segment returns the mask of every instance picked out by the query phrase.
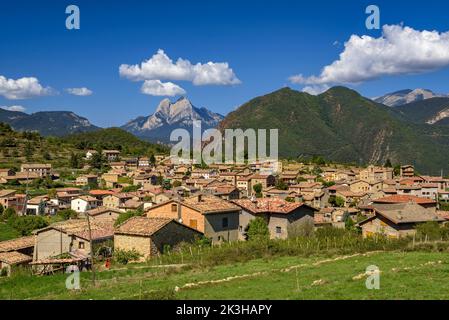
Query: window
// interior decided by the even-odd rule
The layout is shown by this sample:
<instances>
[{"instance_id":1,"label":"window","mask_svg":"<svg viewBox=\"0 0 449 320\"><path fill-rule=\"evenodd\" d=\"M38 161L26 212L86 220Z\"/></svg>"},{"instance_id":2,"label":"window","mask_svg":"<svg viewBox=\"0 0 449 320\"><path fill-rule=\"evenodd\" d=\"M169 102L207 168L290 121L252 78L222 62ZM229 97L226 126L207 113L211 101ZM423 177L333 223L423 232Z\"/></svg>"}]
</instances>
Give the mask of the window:
<instances>
[{"instance_id":1,"label":"window","mask_svg":"<svg viewBox=\"0 0 449 320\"><path fill-rule=\"evenodd\" d=\"M222 220L222 226L223 228L227 228L229 226L229 222L228 217L224 217Z\"/></svg>"},{"instance_id":2,"label":"window","mask_svg":"<svg viewBox=\"0 0 449 320\"><path fill-rule=\"evenodd\" d=\"M276 228L276 234L281 234L282 232L282 228L278 226Z\"/></svg>"},{"instance_id":3,"label":"window","mask_svg":"<svg viewBox=\"0 0 449 320\"><path fill-rule=\"evenodd\" d=\"M84 249L85 247L85 243L81 241L79 243L79 249Z\"/></svg>"},{"instance_id":4,"label":"window","mask_svg":"<svg viewBox=\"0 0 449 320\"><path fill-rule=\"evenodd\" d=\"M173 212L177 212L177 204L172 204L171 207L171 211Z\"/></svg>"}]
</instances>

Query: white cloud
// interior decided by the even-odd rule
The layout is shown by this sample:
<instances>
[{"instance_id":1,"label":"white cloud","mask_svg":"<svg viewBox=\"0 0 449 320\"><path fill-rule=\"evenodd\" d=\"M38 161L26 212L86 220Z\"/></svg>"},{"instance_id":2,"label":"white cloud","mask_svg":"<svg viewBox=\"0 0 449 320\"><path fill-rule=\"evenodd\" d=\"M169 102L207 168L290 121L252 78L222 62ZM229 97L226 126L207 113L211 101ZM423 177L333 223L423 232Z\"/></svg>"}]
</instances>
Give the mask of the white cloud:
<instances>
[{"instance_id":1,"label":"white cloud","mask_svg":"<svg viewBox=\"0 0 449 320\"><path fill-rule=\"evenodd\" d=\"M226 62L219 63L213 62L201 63L193 64L188 60L180 58L175 63L167 56L163 50L159 49L151 58L143 62L139 65L132 65L122 64L119 68L119 72L121 76L134 81L149 80L156 80L189 81L196 85L231 85L241 83L232 70Z\"/></svg>"},{"instance_id":2,"label":"white cloud","mask_svg":"<svg viewBox=\"0 0 449 320\"><path fill-rule=\"evenodd\" d=\"M70 94L78 96L89 96L93 94L93 92L89 89L85 87L80 87L82 88L70 88L66 89L66 93L67 92Z\"/></svg>"},{"instance_id":3,"label":"white cloud","mask_svg":"<svg viewBox=\"0 0 449 320\"><path fill-rule=\"evenodd\" d=\"M301 90L304 92L308 93L312 95L317 95L322 93L326 91L330 88L328 85L309 85L311 86L306 86Z\"/></svg>"},{"instance_id":4,"label":"white cloud","mask_svg":"<svg viewBox=\"0 0 449 320\"><path fill-rule=\"evenodd\" d=\"M141 88L141 92L148 95L159 96L170 96L183 95L187 92L183 88L171 82L162 82L159 80L146 80L143 84Z\"/></svg>"},{"instance_id":5,"label":"white cloud","mask_svg":"<svg viewBox=\"0 0 449 320\"><path fill-rule=\"evenodd\" d=\"M384 25L382 36L375 38L366 35L360 36L354 35L345 43L345 47L338 60L329 65L324 67L319 76L304 77L300 74L289 78L290 82L308 85L355 84L387 76L410 74L417 74L440 69L449 65L449 32L441 33L437 31L419 31L400 25Z\"/></svg>"},{"instance_id":6,"label":"white cloud","mask_svg":"<svg viewBox=\"0 0 449 320\"><path fill-rule=\"evenodd\" d=\"M26 108L22 106L16 105L12 105L14 106L1 106L1 108L6 110L10 111L25 112L26 110Z\"/></svg>"},{"instance_id":7,"label":"white cloud","mask_svg":"<svg viewBox=\"0 0 449 320\"><path fill-rule=\"evenodd\" d=\"M38 79L34 77L26 77L20 78L16 80L12 79L8 79L4 76L0 76L0 96L3 96L8 99L13 100L22 99L26 99L34 97L50 95L53 94L53 90L49 87L44 87L40 84Z\"/></svg>"}]
</instances>

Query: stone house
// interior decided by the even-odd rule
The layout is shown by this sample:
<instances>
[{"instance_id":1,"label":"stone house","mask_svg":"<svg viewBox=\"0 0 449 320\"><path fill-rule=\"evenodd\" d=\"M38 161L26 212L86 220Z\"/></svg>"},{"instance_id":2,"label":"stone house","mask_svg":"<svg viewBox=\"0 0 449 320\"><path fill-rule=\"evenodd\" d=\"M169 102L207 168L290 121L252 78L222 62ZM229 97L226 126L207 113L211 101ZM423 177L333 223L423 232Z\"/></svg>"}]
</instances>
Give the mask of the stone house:
<instances>
[{"instance_id":1,"label":"stone house","mask_svg":"<svg viewBox=\"0 0 449 320\"><path fill-rule=\"evenodd\" d=\"M246 240L246 230L250 221L258 217L264 218L268 225L270 236L273 239L279 238L282 239L287 239L289 232L289 228L294 224L309 219L313 225L314 217L314 213L318 211L318 210L303 203L293 203L277 198L261 198L257 199L244 199L231 201L242 209L239 219L239 240Z\"/></svg>"},{"instance_id":2,"label":"stone house","mask_svg":"<svg viewBox=\"0 0 449 320\"><path fill-rule=\"evenodd\" d=\"M377 234L386 236L390 238L399 238L416 234L416 228L417 224L434 221L440 223L444 222L445 220L436 214L436 210L433 208L425 208L415 203L409 202L408 203L388 204L380 204L374 205L374 214L375 215L357 224L361 227L363 237L369 237Z\"/></svg>"},{"instance_id":3,"label":"stone house","mask_svg":"<svg viewBox=\"0 0 449 320\"><path fill-rule=\"evenodd\" d=\"M103 220L115 222L119 216L122 212L123 211L114 208L110 208L101 206L94 209L89 210L84 213L89 216L92 220L92 221L97 220Z\"/></svg>"},{"instance_id":4,"label":"stone house","mask_svg":"<svg viewBox=\"0 0 449 320\"><path fill-rule=\"evenodd\" d=\"M147 217L157 217L174 219L188 226L201 232L214 243L225 241L234 241L238 240L238 231L240 208L234 204L212 195L201 195L189 197L182 200L177 200L173 199L161 204L149 208L146 212Z\"/></svg>"},{"instance_id":5,"label":"stone house","mask_svg":"<svg viewBox=\"0 0 449 320\"><path fill-rule=\"evenodd\" d=\"M82 175L78 177L77 176L75 184L78 186L82 186L93 185L98 183L98 176L94 175Z\"/></svg>"},{"instance_id":6,"label":"stone house","mask_svg":"<svg viewBox=\"0 0 449 320\"><path fill-rule=\"evenodd\" d=\"M90 253L90 237L87 219L74 219L56 223L44 228L34 231L35 241L33 261L51 258L66 253L71 253L76 252L87 257ZM113 223L104 221L91 221L90 224L93 244L98 244L113 239Z\"/></svg>"},{"instance_id":7,"label":"stone house","mask_svg":"<svg viewBox=\"0 0 449 320\"><path fill-rule=\"evenodd\" d=\"M276 181L275 177L272 175L264 175L256 174L251 177L251 185L253 186L259 184L261 184L263 189L270 187L275 185Z\"/></svg>"},{"instance_id":8,"label":"stone house","mask_svg":"<svg viewBox=\"0 0 449 320\"><path fill-rule=\"evenodd\" d=\"M21 167L21 172L30 173L36 173L41 177L46 177L51 175L52 171L52 165L50 164L22 164Z\"/></svg>"},{"instance_id":9,"label":"stone house","mask_svg":"<svg viewBox=\"0 0 449 320\"><path fill-rule=\"evenodd\" d=\"M117 227L114 233L114 248L128 251L134 249L137 251L146 259L156 255L164 253L164 249L168 246L171 248L175 247L182 242L191 242L203 235L201 232L176 221L172 219L162 218L134 217L129 219Z\"/></svg>"}]
</instances>

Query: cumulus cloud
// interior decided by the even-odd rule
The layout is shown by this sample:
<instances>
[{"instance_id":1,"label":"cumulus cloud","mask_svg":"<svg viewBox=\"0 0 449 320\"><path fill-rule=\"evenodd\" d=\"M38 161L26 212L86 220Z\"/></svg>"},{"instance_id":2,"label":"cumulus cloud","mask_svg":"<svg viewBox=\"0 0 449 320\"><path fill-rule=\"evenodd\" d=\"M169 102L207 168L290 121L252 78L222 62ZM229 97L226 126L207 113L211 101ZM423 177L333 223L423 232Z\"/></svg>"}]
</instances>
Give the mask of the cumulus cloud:
<instances>
[{"instance_id":1,"label":"cumulus cloud","mask_svg":"<svg viewBox=\"0 0 449 320\"><path fill-rule=\"evenodd\" d=\"M183 95L187 92L183 88L171 82L162 82L159 80L145 80L141 88L141 92L148 95L159 96L170 96Z\"/></svg>"},{"instance_id":2,"label":"cumulus cloud","mask_svg":"<svg viewBox=\"0 0 449 320\"><path fill-rule=\"evenodd\" d=\"M11 100L26 99L41 96L45 96L54 93L50 87L44 87L40 84L38 79L34 77L25 77L17 79L9 79L3 76L0 76L0 95L6 98Z\"/></svg>"},{"instance_id":3,"label":"cumulus cloud","mask_svg":"<svg viewBox=\"0 0 449 320\"><path fill-rule=\"evenodd\" d=\"M78 96L89 96L93 94L93 92L89 89L85 87L80 87L82 88L70 88L66 89L66 93L67 92L70 94Z\"/></svg>"},{"instance_id":4,"label":"cumulus cloud","mask_svg":"<svg viewBox=\"0 0 449 320\"><path fill-rule=\"evenodd\" d=\"M385 25L381 36L377 39L367 35L359 36L353 34L345 44L344 49L338 59L331 64L324 67L320 75L307 77L300 74L288 78L291 82L306 85L356 84L386 76L409 74L417 74L440 69L449 65L449 32L441 33L437 31L420 31L400 25Z\"/></svg>"},{"instance_id":5,"label":"cumulus cloud","mask_svg":"<svg viewBox=\"0 0 449 320\"><path fill-rule=\"evenodd\" d=\"M12 105L14 106L1 106L0 108L10 111L26 112L26 108L22 106L16 105Z\"/></svg>"},{"instance_id":6,"label":"cumulus cloud","mask_svg":"<svg viewBox=\"0 0 449 320\"><path fill-rule=\"evenodd\" d=\"M322 93L326 91L331 87L327 85L309 85L311 86L306 86L301 90L304 92L308 93L312 95L317 95Z\"/></svg>"},{"instance_id":7,"label":"cumulus cloud","mask_svg":"<svg viewBox=\"0 0 449 320\"><path fill-rule=\"evenodd\" d=\"M231 85L241 83L227 63L223 62L218 63L214 62L201 63L193 64L188 60L180 58L174 63L163 50L159 49L151 58L143 62L139 65L134 65L122 64L119 68L119 72L121 76L134 81L153 80L189 81L196 85Z\"/></svg>"}]
</instances>

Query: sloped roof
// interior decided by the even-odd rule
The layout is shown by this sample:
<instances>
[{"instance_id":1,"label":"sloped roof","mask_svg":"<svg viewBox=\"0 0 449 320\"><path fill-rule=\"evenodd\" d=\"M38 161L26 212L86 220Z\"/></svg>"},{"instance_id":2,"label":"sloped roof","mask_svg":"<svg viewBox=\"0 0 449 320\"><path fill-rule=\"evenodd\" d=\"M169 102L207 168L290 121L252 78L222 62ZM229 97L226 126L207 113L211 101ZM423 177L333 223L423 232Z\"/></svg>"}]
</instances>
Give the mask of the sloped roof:
<instances>
[{"instance_id":1,"label":"sloped roof","mask_svg":"<svg viewBox=\"0 0 449 320\"><path fill-rule=\"evenodd\" d=\"M244 209L253 213L273 213L288 214L297 209L303 206L313 209L314 211L318 211L311 207L299 202L295 203L289 202L279 198L259 198L254 201L247 199L233 200L232 202Z\"/></svg>"},{"instance_id":2,"label":"sloped roof","mask_svg":"<svg viewBox=\"0 0 449 320\"><path fill-rule=\"evenodd\" d=\"M132 217L124 222L120 225L119 225L114 233L117 234L126 234L135 235L150 236L152 235L174 220L170 219L162 218L135 217Z\"/></svg>"},{"instance_id":3,"label":"sloped roof","mask_svg":"<svg viewBox=\"0 0 449 320\"><path fill-rule=\"evenodd\" d=\"M432 204L436 203L435 201L427 198L420 197L409 195L393 195L385 197L374 200L374 203L392 203L390 204L397 203L402 203L411 202L419 204Z\"/></svg>"},{"instance_id":4,"label":"sloped roof","mask_svg":"<svg viewBox=\"0 0 449 320\"><path fill-rule=\"evenodd\" d=\"M439 222L445 220L438 216L435 211L428 209L424 208L416 203L400 203L398 204L385 204L375 205L374 208L377 213L383 216L396 224L413 223L435 221Z\"/></svg>"},{"instance_id":5,"label":"sloped roof","mask_svg":"<svg viewBox=\"0 0 449 320\"><path fill-rule=\"evenodd\" d=\"M35 246L34 245L35 239L34 241L34 236L29 236L25 237L22 237L5 241L0 242L0 252L14 251L31 247Z\"/></svg>"},{"instance_id":6,"label":"sloped roof","mask_svg":"<svg viewBox=\"0 0 449 320\"><path fill-rule=\"evenodd\" d=\"M21 263L30 262L32 261L32 257L16 251L12 251L10 252L0 252L0 261L4 262L10 265L13 265Z\"/></svg>"},{"instance_id":7,"label":"sloped roof","mask_svg":"<svg viewBox=\"0 0 449 320\"><path fill-rule=\"evenodd\" d=\"M86 211L86 215L87 214L90 216L95 216L99 215L103 213L110 212L118 213L119 214L123 212L119 210L114 208L104 207L97 207L97 208Z\"/></svg>"},{"instance_id":8,"label":"sloped roof","mask_svg":"<svg viewBox=\"0 0 449 320\"><path fill-rule=\"evenodd\" d=\"M76 236L87 240L90 239L89 235L89 231L88 224L86 219L73 219L56 223L44 228L34 231L35 234L37 234L47 230L54 229L67 234ZM92 239L99 239L111 237L113 236L113 222L101 222L96 220L90 222L91 227Z\"/></svg>"}]
</instances>

